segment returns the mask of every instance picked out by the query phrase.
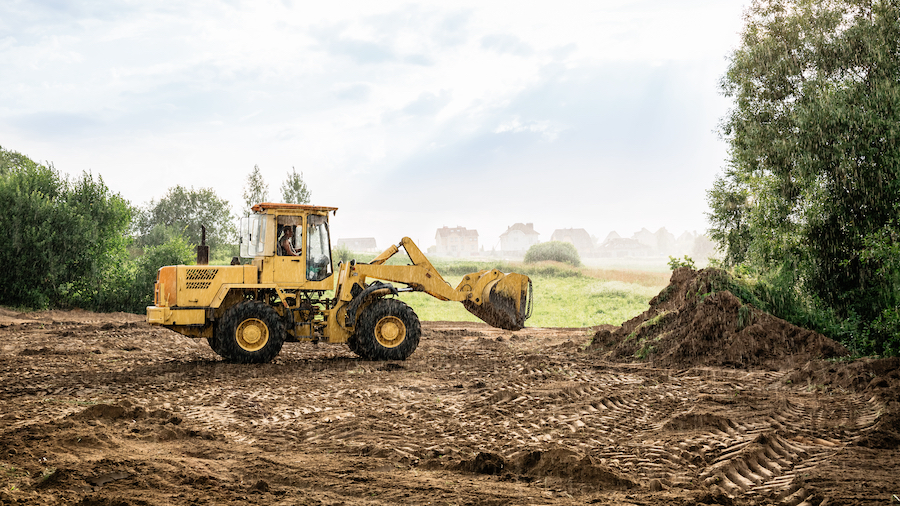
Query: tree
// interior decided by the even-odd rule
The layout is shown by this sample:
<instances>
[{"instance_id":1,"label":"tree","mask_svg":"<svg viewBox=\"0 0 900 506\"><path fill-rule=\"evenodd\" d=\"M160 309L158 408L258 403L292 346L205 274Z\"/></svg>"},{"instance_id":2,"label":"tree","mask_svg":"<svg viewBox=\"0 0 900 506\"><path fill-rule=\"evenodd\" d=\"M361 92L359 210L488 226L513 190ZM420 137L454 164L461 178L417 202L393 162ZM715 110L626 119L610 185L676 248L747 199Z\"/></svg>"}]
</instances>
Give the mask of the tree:
<instances>
[{"instance_id":1,"label":"tree","mask_svg":"<svg viewBox=\"0 0 900 506\"><path fill-rule=\"evenodd\" d=\"M900 302L893 285L896 277L882 255L869 253L877 241L892 237L887 227L899 216L894 204L900 200L900 50L900 4L894 0L755 0L747 12L741 47L734 52L721 88L735 105L723 122L723 133L730 146L729 165L708 193L712 236L724 250L726 262L789 275L786 283L815 305L821 303L845 321L874 321ZM885 344L898 337L864 324L856 332L874 336L868 351L885 352Z\"/></svg>"},{"instance_id":2,"label":"tree","mask_svg":"<svg viewBox=\"0 0 900 506\"><path fill-rule=\"evenodd\" d=\"M3 288L0 292L0 304L39 308L75 305L90 308L102 305L110 275L125 260L132 209L121 196L110 191L101 178L85 173L73 180L62 177L52 165L41 165L20 154L4 150L0 147L0 228L4 232L4 241L0 241L0 264L5 268Z\"/></svg>"},{"instance_id":3,"label":"tree","mask_svg":"<svg viewBox=\"0 0 900 506\"><path fill-rule=\"evenodd\" d=\"M188 244L182 236L177 235L170 238L161 244L144 247L140 256L123 263L112 274L105 298L105 303L97 309L107 311L125 311L144 315L147 306L152 305L153 301L156 278L159 268L168 265L191 265L196 257L195 250Z\"/></svg>"},{"instance_id":4,"label":"tree","mask_svg":"<svg viewBox=\"0 0 900 506\"><path fill-rule=\"evenodd\" d=\"M304 204L309 204L311 200L311 195L303 178L303 173L298 175L292 166L292 171L288 174L287 178L282 184L281 189L283 202L287 203Z\"/></svg>"},{"instance_id":5,"label":"tree","mask_svg":"<svg viewBox=\"0 0 900 506\"><path fill-rule=\"evenodd\" d=\"M264 180L258 165L254 165L253 171L248 176L244 187L243 196L246 206L244 211L248 214L253 206L257 204L268 200L268 185Z\"/></svg>"},{"instance_id":6,"label":"tree","mask_svg":"<svg viewBox=\"0 0 900 506\"><path fill-rule=\"evenodd\" d=\"M215 248L234 243L236 238L236 228L230 205L226 200L219 198L211 188L187 189L179 185L169 189L165 196L158 200L152 200L142 209L137 221L138 244L142 246L153 246L167 243L177 236L183 237L189 244L200 245L202 237L201 226L205 226L207 234L206 238L208 246Z\"/></svg>"}]
</instances>

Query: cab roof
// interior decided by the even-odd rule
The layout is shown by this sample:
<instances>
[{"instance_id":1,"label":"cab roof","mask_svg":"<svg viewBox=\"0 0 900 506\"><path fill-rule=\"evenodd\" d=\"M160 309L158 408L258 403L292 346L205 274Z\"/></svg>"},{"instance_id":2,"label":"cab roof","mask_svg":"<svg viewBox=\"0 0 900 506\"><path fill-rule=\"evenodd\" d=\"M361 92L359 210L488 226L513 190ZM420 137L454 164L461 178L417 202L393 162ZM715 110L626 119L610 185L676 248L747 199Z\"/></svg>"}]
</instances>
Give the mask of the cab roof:
<instances>
[{"instance_id":1,"label":"cab roof","mask_svg":"<svg viewBox=\"0 0 900 506\"><path fill-rule=\"evenodd\" d=\"M278 203L265 202L254 205L251 209L255 212L259 213L268 210L295 210L318 212L336 212L337 207L322 206L302 204Z\"/></svg>"}]
</instances>

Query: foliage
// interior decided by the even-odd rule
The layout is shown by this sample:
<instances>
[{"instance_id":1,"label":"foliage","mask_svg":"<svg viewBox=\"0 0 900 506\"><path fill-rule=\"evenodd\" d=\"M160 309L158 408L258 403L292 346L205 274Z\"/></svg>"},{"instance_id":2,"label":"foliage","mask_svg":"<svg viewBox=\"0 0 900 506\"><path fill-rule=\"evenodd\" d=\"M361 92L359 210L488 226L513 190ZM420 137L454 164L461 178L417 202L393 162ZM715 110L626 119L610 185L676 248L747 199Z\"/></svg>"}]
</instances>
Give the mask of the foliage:
<instances>
[{"instance_id":1,"label":"foliage","mask_svg":"<svg viewBox=\"0 0 900 506\"><path fill-rule=\"evenodd\" d=\"M669 256L669 260L668 265L671 270L675 270L681 267L688 267L691 269L696 269L694 261L688 255L684 255L683 259L678 259L677 257Z\"/></svg>"},{"instance_id":2,"label":"foliage","mask_svg":"<svg viewBox=\"0 0 900 506\"><path fill-rule=\"evenodd\" d=\"M292 171L288 174L287 179L283 182L281 187L282 197L282 201L286 203L303 204L309 204L311 201L311 194L303 178L302 172L298 175L292 166Z\"/></svg>"},{"instance_id":3,"label":"foliage","mask_svg":"<svg viewBox=\"0 0 900 506\"><path fill-rule=\"evenodd\" d=\"M732 55L730 67L722 83L723 92L736 103L723 123L723 133L730 145L730 164L708 192L712 237L724 251L724 264L754 270L776 305L786 312L773 314L815 322L818 329L862 347L859 352L893 353L898 336L891 314L897 314L896 266L886 253L891 248L886 229L899 215L894 203L900 200L900 64L900 4L890 0L755 0L749 9L741 47Z\"/></svg>"},{"instance_id":4,"label":"foliage","mask_svg":"<svg viewBox=\"0 0 900 506\"><path fill-rule=\"evenodd\" d=\"M236 226L229 202L219 198L211 188L187 189L179 185L169 189L165 196L158 200L152 200L141 210L136 219L137 246L154 246L168 243L176 236L183 237L189 244L200 245L202 237L201 225L206 227L206 241L211 250L236 242Z\"/></svg>"},{"instance_id":5,"label":"foliage","mask_svg":"<svg viewBox=\"0 0 900 506\"><path fill-rule=\"evenodd\" d=\"M254 165L253 169L246 179L242 196L245 204L244 214L249 214L253 205L268 201L268 185L264 180L258 165Z\"/></svg>"},{"instance_id":6,"label":"foliage","mask_svg":"<svg viewBox=\"0 0 900 506\"><path fill-rule=\"evenodd\" d=\"M526 253L524 259L525 263L533 263L545 261L555 261L569 264L576 267L581 265L580 257L577 250L573 244L567 242L555 241L549 241L551 242L539 243L531 246Z\"/></svg>"},{"instance_id":7,"label":"foliage","mask_svg":"<svg viewBox=\"0 0 900 506\"><path fill-rule=\"evenodd\" d=\"M136 313L145 313L147 305L152 305L154 289L157 273L160 267L171 265L185 265L194 263L195 255L194 249L180 236L173 236L163 244L145 247L140 256L122 265L120 269L116 271L114 281L109 288L106 307L100 309L108 311L124 311Z\"/></svg>"},{"instance_id":8,"label":"foliage","mask_svg":"<svg viewBox=\"0 0 900 506\"><path fill-rule=\"evenodd\" d=\"M5 267L4 288L0 293L0 304L40 308L66 306L76 302L90 308L103 305L104 285L118 265L126 257L127 233L131 217L131 208L122 197L109 191L100 177L95 178L88 172L73 180L62 177L52 165L40 165L20 154L0 149L0 210L0 226L6 240L0 243L0 263Z\"/></svg>"}]
</instances>

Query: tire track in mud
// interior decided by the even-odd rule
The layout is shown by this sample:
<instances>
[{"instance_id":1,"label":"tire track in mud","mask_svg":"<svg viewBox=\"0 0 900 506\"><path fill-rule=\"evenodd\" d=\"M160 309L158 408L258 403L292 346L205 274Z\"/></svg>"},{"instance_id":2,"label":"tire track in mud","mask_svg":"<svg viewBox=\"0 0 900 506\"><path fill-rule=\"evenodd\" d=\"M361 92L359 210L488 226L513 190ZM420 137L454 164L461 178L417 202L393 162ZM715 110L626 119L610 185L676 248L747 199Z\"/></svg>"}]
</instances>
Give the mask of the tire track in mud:
<instances>
[{"instance_id":1,"label":"tire track in mud","mask_svg":"<svg viewBox=\"0 0 900 506\"><path fill-rule=\"evenodd\" d=\"M603 363L578 352L577 344L546 345L542 332L560 332L552 329L526 329L521 334L426 323L421 348L405 363L360 362L345 347L288 344L274 365L244 366L221 363L204 344L141 327L112 326L100 318L86 329L76 324L61 323L48 330L36 325L5 329L0 367L0 408L18 403L14 416L2 419L7 430L77 412L87 403L127 399L141 406L166 409L189 421L195 427L234 442L272 448L304 448L389 458L408 466L433 458L470 459L484 451L511 460L531 452L564 448L586 456L645 485L656 479L670 488L721 490L731 495L790 504L818 504L816 495L799 484L803 474L826 462L873 427L881 406L874 400L844 391L833 392L786 383L785 372L699 368L677 371L646 366Z\"/></svg>"},{"instance_id":2,"label":"tire track in mud","mask_svg":"<svg viewBox=\"0 0 900 506\"><path fill-rule=\"evenodd\" d=\"M594 365L577 359L566 364L518 364L506 371L496 370L480 379L469 378L454 363L440 366L451 380L443 383L428 364L403 365L390 374L364 362L359 373L371 379L371 388L344 388L339 380L332 388L306 388L301 384L281 389L275 396L268 390L241 390L203 408L203 399L188 399L194 408L183 413L197 421L215 421L207 427L225 429L236 441L315 444L331 450L360 451L405 458L408 463L435 454L471 455L484 450L511 459L525 452L563 447L595 457L599 462L645 482L658 479L669 485L696 483L734 495L782 498L789 503L803 492L794 484L797 476L822 463L873 426L879 406L873 401L845 395L833 400L810 393L783 392L783 373L731 373L695 371L672 376L654 370L598 371ZM771 388L783 397L776 410L748 419L729 418L727 405L752 400L757 395L768 401ZM702 396L725 403L723 413L673 430L670 421L692 410L692 403ZM435 376L423 387L390 384L405 373L421 374L430 370Z\"/></svg>"}]
</instances>

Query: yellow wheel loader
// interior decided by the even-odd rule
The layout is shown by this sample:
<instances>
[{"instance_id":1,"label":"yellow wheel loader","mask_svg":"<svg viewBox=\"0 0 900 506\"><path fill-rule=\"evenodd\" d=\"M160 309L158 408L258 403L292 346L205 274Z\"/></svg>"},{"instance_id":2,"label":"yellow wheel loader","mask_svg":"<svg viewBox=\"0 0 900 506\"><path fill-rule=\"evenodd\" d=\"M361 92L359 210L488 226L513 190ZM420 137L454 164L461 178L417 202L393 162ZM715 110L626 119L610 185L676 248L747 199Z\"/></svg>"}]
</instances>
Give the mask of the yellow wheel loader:
<instances>
[{"instance_id":1,"label":"yellow wheel loader","mask_svg":"<svg viewBox=\"0 0 900 506\"><path fill-rule=\"evenodd\" d=\"M368 263L345 262L333 272L329 232L329 214L336 214L336 207L271 203L260 203L240 224L240 255L251 263L226 266L194 265L165 266L158 270L154 293L154 305L147 308L147 322L166 327L189 337L206 338L212 349L226 360L239 363L264 363L275 359L285 341L344 343L361 358L371 360L405 360L418 347L421 331L418 317L410 307L392 296L409 291L423 291L441 300L462 302L466 309L492 326L509 330L521 330L532 309L532 286L528 276L488 269L466 275L454 290L407 236ZM410 265L388 265L384 263L403 247L410 260ZM198 247L198 265L209 254Z\"/></svg>"}]
</instances>

